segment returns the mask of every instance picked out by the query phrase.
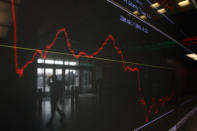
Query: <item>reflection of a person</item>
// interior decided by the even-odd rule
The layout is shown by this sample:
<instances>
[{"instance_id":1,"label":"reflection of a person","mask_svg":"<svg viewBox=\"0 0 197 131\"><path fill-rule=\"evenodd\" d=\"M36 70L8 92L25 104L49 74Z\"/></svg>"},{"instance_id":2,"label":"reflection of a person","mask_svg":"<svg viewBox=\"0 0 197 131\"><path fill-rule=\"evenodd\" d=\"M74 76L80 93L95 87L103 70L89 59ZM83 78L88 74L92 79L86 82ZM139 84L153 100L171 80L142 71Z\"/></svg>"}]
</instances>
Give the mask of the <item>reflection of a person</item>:
<instances>
[{"instance_id":1,"label":"reflection of a person","mask_svg":"<svg viewBox=\"0 0 197 131\"><path fill-rule=\"evenodd\" d=\"M48 125L52 124L55 114L55 110L56 111L60 114L61 118L61 120L63 120L65 116L65 115L60 109L57 104L58 104L58 101L60 98L62 90L61 88L62 86L62 82L59 80L57 80L57 76L55 75L51 76L50 76L47 81L47 83L50 87L50 92L51 108L51 117L48 123L46 124Z\"/></svg>"},{"instance_id":2,"label":"reflection of a person","mask_svg":"<svg viewBox=\"0 0 197 131\"><path fill-rule=\"evenodd\" d=\"M41 114L42 108L42 89L40 89L42 88L38 89L38 110L39 114Z\"/></svg>"}]
</instances>

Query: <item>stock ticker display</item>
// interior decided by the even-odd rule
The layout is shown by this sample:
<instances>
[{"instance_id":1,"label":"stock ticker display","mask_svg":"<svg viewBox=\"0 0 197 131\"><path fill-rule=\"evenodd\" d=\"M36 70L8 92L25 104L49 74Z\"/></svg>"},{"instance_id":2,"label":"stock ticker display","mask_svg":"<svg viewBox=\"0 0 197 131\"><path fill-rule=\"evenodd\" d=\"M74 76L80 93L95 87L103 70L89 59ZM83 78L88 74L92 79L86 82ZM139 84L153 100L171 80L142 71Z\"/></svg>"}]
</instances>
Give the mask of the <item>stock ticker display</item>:
<instances>
[{"instance_id":1,"label":"stock ticker display","mask_svg":"<svg viewBox=\"0 0 197 131\"><path fill-rule=\"evenodd\" d=\"M11 23L7 37L4 40L2 37L0 47L3 53L2 58L5 63L2 67L2 72L7 75L4 79L9 86L5 86L7 90L15 90L17 95L13 95L19 104L22 99L35 100L38 87L37 72L43 68L44 72L42 85L43 93L47 96L46 86L47 72L50 68L53 72L60 68L65 74L61 78L66 78L66 72L72 70L75 76L79 70L78 78L74 79L74 83L79 83L73 85L75 91L79 87L79 102L78 106L74 106L74 114L69 125L73 129L77 124L82 129L88 130L93 125L101 130L139 130L147 126L155 120L174 111L174 103L176 103L177 91L177 87L180 79L176 77L176 73L180 71L183 75L186 71L176 60L182 60L183 53L191 53L191 49L184 47L190 43L195 43L196 36L186 38L182 32L177 27L172 17L164 13L159 13L157 7L150 7L153 3L159 1L140 0L102 0L92 1L88 0L82 1L77 0L69 1L62 0L56 1L42 0L26 1L22 1L21 4L14 0L10 1L10 15ZM159 4L171 13L175 10L170 1L162 0ZM47 62L47 59L60 60L59 66L39 64L39 60ZM67 65L65 60L69 61L71 60L80 63L76 67ZM29 108L24 105L30 102L22 102L21 107L28 113L32 113ZM88 94L93 94L94 97L82 97ZM8 79L13 79L13 83L7 83ZM68 87L73 87L67 85L66 90L73 92ZM37 110L37 107L31 104L31 108ZM83 62L91 66L83 67ZM63 59L65 67L60 64ZM90 106L85 106L90 100ZM89 71L89 75L83 75ZM63 82L70 83L68 80ZM66 100L69 95L67 92Z\"/></svg>"}]
</instances>

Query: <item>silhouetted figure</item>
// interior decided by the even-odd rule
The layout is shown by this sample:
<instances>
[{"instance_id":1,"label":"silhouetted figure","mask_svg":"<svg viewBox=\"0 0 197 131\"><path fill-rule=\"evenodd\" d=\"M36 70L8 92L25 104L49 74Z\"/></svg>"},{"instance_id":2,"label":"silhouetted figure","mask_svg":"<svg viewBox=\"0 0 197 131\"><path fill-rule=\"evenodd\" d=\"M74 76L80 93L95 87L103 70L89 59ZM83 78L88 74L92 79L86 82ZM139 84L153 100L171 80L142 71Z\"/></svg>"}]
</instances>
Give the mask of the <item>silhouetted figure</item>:
<instances>
[{"instance_id":1,"label":"silhouetted figure","mask_svg":"<svg viewBox=\"0 0 197 131\"><path fill-rule=\"evenodd\" d=\"M41 115L42 109L42 89L38 89L38 111L39 115Z\"/></svg>"},{"instance_id":2,"label":"silhouetted figure","mask_svg":"<svg viewBox=\"0 0 197 131\"><path fill-rule=\"evenodd\" d=\"M47 122L47 126L52 124L55 114L55 110L56 111L60 114L61 118L60 120L62 121L64 119L65 115L60 109L57 104L58 104L59 99L60 99L62 88L62 82L59 80L57 80L57 76L56 75L52 75L54 76L49 77L47 81L47 83L50 87L50 92L51 108L51 117L48 123Z\"/></svg>"},{"instance_id":3,"label":"silhouetted figure","mask_svg":"<svg viewBox=\"0 0 197 131\"><path fill-rule=\"evenodd\" d=\"M65 87L63 79L60 83L60 89L61 87L60 91L61 89L60 94L60 103L61 105L65 104L65 98L64 100L65 94Z\"/></svg>"}]
</instances>

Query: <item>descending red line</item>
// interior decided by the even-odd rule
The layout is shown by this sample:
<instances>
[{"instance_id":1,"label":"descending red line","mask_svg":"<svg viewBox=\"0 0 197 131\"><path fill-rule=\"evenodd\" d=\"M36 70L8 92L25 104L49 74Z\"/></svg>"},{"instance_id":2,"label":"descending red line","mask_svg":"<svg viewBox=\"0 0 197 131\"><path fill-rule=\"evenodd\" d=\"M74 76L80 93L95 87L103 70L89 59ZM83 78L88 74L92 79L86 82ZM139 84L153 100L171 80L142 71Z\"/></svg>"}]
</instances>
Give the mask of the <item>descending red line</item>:
<instances>
[{"instance_id":1,"label":"descending red line","mask_svg":"<svg viewBox=\"0 0 197 131\"><path fill-rule=\"evenodd\" d=\"M145 121L148 123L151 112L154 111L154 113L158 113L159 109L159 106L162 105L164 106L166 103L167 102L172 100L174 95L174 91L168 96L161 98L156 99L155 97L152 97L152 100L151 105L148 106L145 100L143 99L142 94L141 84L140 77L140 71L138 67L131 68L125 64L125 60L123 55L122 50L119 49L116 44L114 37L110 34L109 35L106 40L102 43L101 47L96 51L89 55L85 52L80 51L77 55L75 52L71 47L71 45L66 28L62 28L57 31L56 35L51 43L50 43L45 47L45 51L42 52L41 50L37 49L36 48L35 52L30 60L28 61L21 67L18 66L17 44L17 32L15 8L14 4L14 0L11 0L12 10L13 23L13 27L14 31L13 30L14 48L14 53L15 69L17 74L21 77L23 76L24 71L28 66L30 64L34 61L37 55L38 55L39 53L44 60L47 56L47 51L53 47L56 41L60 34L60 33L64 33L67 43L66 43L69 50L76 59L80 58L81 56L85 56L91 58L92 58L98 54L99 54L101 50L103 50L106 45L111 43L107 42L110 40L111 40L114 48L120 57L121 57L124 70L127 71L132 72L136 71L137 73L137 77L139 96L140 102L142 103L144 110L145 117Z\"/></svg>"}]
</instances>

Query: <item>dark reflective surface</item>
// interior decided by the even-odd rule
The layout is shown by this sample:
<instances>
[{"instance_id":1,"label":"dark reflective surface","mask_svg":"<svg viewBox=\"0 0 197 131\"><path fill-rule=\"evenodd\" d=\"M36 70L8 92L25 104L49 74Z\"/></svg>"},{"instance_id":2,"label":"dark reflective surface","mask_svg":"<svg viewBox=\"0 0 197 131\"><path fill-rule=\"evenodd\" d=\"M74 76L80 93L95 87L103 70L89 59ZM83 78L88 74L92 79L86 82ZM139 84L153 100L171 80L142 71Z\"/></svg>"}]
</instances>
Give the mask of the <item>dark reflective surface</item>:
<instances>
[{"instance_id":1,"label":"dark reflective surface","mask_svg":"<svg viewBox=\"0 0 197 131\"><path fill-rule=\"evenodd\" d=\"M75 0L71 1L59 0L58 1L46 0L38 1L14 0L15 4L16 22L17 31L14 27L13 10L12 10L10 1L0 0L0 58L1 62L0 67L0 103L0 123L2 130L9 131L21 130L32 131L99 131L158 130L164 131L168 130L176 124L182 117L196 106L196 84L197 62L187 56L187 54L196 52L196 48L195 41L188 44L183 44L185 38L196 38L195 22L196 11L193 3L183 8L179 7L176 1L168 3L174 8L171 10L166 7L165 1L160 1L160 8L166 8L165 14L159 14L156 9L150 8L150 3L155 1L138 0L124 0L120 1L114 0L85 1ZM56 75L61 84L57 83L50 85L49 79L52 75ZM180 130L189 130L190 126L187 122ZM42 58L41 51L48 50L46 58ZM140 8L138 14L134 15L135 8L134 5ZM140 20L141 14L146 14L147 19ZM17 42L14 40L14 31L16 31ZM195 130L195 124L191 124L191 130ZM16 69L23 71L21 77ZM24 70L20 68L29 63ZM190 120L191 123L195 123L195 118ZM17 49L17 55L14 55L14 49ZM35 54L35 49L39 49L39 53ZM53 90L61 87L61 90L55 91ZM16 42L17 48L13 47Z\"/></svg>"}]
</instances>

